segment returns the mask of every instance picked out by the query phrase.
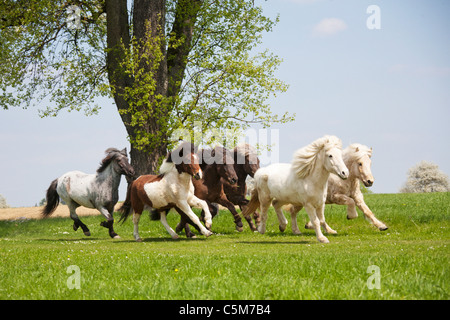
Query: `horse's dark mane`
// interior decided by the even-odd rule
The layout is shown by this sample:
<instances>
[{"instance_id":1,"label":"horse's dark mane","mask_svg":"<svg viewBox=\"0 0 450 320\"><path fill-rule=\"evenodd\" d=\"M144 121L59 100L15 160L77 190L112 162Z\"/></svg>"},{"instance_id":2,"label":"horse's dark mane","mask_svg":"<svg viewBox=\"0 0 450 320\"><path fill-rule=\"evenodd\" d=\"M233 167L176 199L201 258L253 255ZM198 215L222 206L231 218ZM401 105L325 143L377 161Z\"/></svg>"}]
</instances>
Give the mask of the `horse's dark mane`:
<instances>
[{"instance_id":1,"label":"horse's dark mane","mask_svg":"<svg viewBox=\"0 0 450 320\"><path fill-rule=\"evenodd\" d=\"M172 153L180 155L180 151L181 152L185 150L189 150L192 153L197 153L198 151L198 146L195 145L190 142L183 142L176 148L168 153L166 159L167 162L173 162L172 157ZM181 157L186 157L187 155L182 154Z\"/></svg>"},{"instance_id":2,"label":"horse's dark mane","mask_svg":"<svg viewBox=\"0 0 450 320\"><path fill-rule=\"evenodd\" d=\"M100 166L97 170L97 173L100 173L104 171L112 161L116 159L119 155L123 155L123 153L119 150L115 148L109 148L104 152L108 155L101 161Z\"/></svg>"}]
</instances>

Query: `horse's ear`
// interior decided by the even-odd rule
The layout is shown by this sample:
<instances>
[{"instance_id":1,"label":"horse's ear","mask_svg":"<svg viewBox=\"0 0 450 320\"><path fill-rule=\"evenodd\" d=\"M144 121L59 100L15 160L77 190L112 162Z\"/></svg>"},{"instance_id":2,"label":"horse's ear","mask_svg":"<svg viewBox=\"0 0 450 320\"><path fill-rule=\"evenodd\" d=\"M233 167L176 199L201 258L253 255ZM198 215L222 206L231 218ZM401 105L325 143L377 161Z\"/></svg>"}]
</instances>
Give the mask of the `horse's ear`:
<instances>
[{"instance_id":1,"label":"horse's ear","mask_svg":"<svg viewBox=\"0 0 450 320\"><path fill-rule=\"evenodd\" d=\"M359 152L359 147L356 147L356 148L355 152Z\"/></svg>"},{"instance_id":2,"label":"horse's ear","mask_svg":"<svg viewBox=\"0 0 450 320\"><path fill-rule=\"evenodd\" d=\"M373 149L371 146L369 153L367 154L369 154L369 158L371 158Z\"/></svg>"},{"instance_id":3,"label":"horse's ear","mask_svg":"<svg viewBox=\"0 0 450 320\"><path fill-rule=\"evenodd\" d=\"M127 156L127 151L126 146L124 149L120 151L120 153L126 156Z\"/></svg>"}]
</instances>

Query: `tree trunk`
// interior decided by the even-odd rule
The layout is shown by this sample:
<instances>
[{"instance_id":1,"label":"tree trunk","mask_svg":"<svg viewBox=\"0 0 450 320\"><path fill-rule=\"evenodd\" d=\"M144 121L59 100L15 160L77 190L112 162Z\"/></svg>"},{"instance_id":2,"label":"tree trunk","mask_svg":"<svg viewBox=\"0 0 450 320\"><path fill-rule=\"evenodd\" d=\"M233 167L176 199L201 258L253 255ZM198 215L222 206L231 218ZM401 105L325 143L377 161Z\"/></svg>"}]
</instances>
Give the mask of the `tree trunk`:
<instances>
[{"instance_id":1,"label":"tree trunk","mask_svg":"<svg viewBox=\"0 0 450 320\"><path fill-rule=\"evenodd\" d=\"M132 115L128 112L121 112L129 109L129 105L123 96L124 89L133 84L133 79L119 68L120 63L125 56L124 50L129 50L130 42L130 30L128 22L127 2L122 0L106 0L107 22L107 61L108 73L110 84L115 88L114 99L117 107L128 134L132 139L136 137L138 131L143 131L149 135L159 135L160 139L160 143L154 144L154 148L150 150L146 148L137 148L133 142L131 144L131 164L134 168L137 176L144 174L155 173L161 157L165 156L167 152L166 136L161 134L156 116L150 116L147 122L143 127L137 128L130 125ZM150 1L134 0L134 15L133 20L135 37L139 40L146 41L146 26L151 26L151 36L155 35L158 30L164 31L165 1ZM167 95L167 69L165 60L164 59L155 75L156 79L157 87L155 94ZM165 50L164 42L162 50ZM146 110L148 113L152 110ZM146 24L147 21L151 23Z\"/></svg>"},{"instance_id":2,"label":"tree trunk","mask_svg":"<svg viewBox=\"0 0 450 320\"><path fill-rule=\"evenodd\" d=\"M149 43L158 44L162 59L155 71L151 70L152 64L148 64L145 60L140 61L139 68L145 72L151 73L156 85L155 92L149 96L149 103L141 103L139 112L143 112L147 115L145 123L138 126L131 126L132 114L128 112L130 105L123 96L124 89L133 85L134 79L121 70L120 63L130 48L130 29L128 21L127 1L121 0L106 0L107 24L107 63L109 82L114 88L114 100L131 141L131 164L134 168L137 176L150 173L154 173L163 158L167 153L168 128L163 127L171 111L173 98L178 95L186 67L187 57L190 51L194 25L202 3L202 0L179 0L177 4L175 19L172 31L175 40L184 39L180 46L173 46L169 43L169 53L166 52L165 29L166 0L134 0L133 15L133 34L139 44ZM148 147L143 146L137 147L132 141L141 134L154 137ZM139 56L148 56L148 52L143 52ZM141 97L131 97L136 100ZM151 56L145 59L155 58Z\"/></svg>"}]
</instances>

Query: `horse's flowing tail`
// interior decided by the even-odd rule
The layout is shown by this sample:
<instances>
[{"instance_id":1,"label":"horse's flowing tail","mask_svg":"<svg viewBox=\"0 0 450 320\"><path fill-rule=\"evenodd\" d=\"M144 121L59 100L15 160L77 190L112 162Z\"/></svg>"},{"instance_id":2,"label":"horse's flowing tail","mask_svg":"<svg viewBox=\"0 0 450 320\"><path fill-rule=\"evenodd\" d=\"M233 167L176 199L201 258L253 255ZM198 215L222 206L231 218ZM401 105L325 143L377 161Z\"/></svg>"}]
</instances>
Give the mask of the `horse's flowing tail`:
<instances>
[{"instance_id":1,"label":"horse's flowing tail","mask_svg":"<svg viewBox=\"0 0 450 320\"><path fill-rule=\"evenodd\" d=\"M260 203L256 186L255 187L252 191L251 195L251 199L247 206L242 213L243 216L246 217L250 216L253 213L260 207Z\"/></svg>"},{"instance_id":2,"label":"horse's flowing tail","mask_svg":"<svg viewBox=\"0 0 450 320\"><path fill-rule=\"evenodd\" d=\"M47 202L41 213L44 217L48 217L49 216L54 212L58 205L60 200L59 196L57 192L57 187L58 179L55 179L50 185L47 191L46 196L46 202Z\"/></svg>"},{"instance_id":3,"label":"horse's flowing tail","mask_svg":"<svg viewBox=\"0 0 450 320\"><path fill-rule=\"evenodd\" d=\"M119 221L120 222L124 223L132 211L131 196L131 192L132 186L134 181L132 181L128 183L126 198L119 210L118 210L121 214Z\"/></svg>"}]
</instances>

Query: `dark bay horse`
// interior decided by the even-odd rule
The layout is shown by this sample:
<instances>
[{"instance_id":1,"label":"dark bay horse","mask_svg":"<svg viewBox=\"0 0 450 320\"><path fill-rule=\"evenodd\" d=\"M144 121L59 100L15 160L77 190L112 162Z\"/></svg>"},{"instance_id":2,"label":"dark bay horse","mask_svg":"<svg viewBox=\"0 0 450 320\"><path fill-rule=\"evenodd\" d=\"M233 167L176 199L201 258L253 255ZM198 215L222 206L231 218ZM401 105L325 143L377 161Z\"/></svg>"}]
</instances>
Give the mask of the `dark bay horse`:
<instances>
[{"instance_id":1,"label":"dark bay horse","mask_svg":"<svg viewBox=\"0 0 450 320\"><path fill-rule=\"evenodd\" d=\"M101 165L95 174L88 174L78 171L74 171L68 172L52 182L47 191L46 198L47 202L41 214L45 217L50 216L58 206L60 198L69 206L70 216L74 222L73 229L76 231L80 226L86 236L90 236L90 232L86 225L80 221L75 209L81 206L98 209L107 220L102 222L100 225L109 229L109 235L113 238L121 238L114 232L113 225L114 221L113 214L114 207L118 200L118 190L122 173L131 177L136 173L128 161L126 148L121 151L114 148L110 148L106 150L106 157L102 160Z\"/></svg>"},{"instance_id":2,"label":"dark bay horse","mask_svg":"<svg viewBox=\"0 0 450 320\"><path fill-rule=\"evenodd\" d=\"M257 154L257 150L252 146L246 143L244 143L237 146L233 149L234 167L236 173L238 177L237 186L231 184L224 179L220 179L227 199L235 205L239 205L242 212L244 210L249 201L245 197L247 189L246 184L246 180L248 175L253 178L255 173L260 167L260 162ZM250 216L245 216L246 219L252 231L256 231L257 229ZM260 215L255 211L253 217L257 225L260 223Z\"/></svg>"}]
</instances>

